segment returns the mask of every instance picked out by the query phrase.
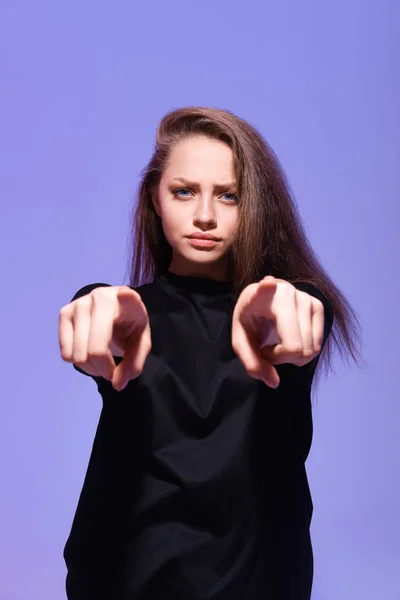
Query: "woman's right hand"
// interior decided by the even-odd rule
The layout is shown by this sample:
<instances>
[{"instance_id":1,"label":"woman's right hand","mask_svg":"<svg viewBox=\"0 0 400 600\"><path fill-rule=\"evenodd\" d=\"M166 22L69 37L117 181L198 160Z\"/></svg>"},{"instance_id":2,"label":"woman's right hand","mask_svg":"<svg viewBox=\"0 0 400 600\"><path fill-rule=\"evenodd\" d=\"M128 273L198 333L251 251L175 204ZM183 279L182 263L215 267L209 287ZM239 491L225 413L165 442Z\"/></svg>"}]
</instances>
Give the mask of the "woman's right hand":
<instances>
[{"instance_id":1,"label":"woman's right hand","mask_svg":"<svg viewBox=\"0 0 400 600\"><path fill-rule=\"evenodd\" d=\"M143 369L145 361L151 349L151 332L146 308L139 294L127 286L109 286L96 288L86 295L81 297L62 307L59 316L59 342L62 359L75 365L90 375L102 377L110 381L117 391L122 390L130 380L139 376ZM116 366L113 355L123 356L123 360Z\"/></svg>"}]
</instances>

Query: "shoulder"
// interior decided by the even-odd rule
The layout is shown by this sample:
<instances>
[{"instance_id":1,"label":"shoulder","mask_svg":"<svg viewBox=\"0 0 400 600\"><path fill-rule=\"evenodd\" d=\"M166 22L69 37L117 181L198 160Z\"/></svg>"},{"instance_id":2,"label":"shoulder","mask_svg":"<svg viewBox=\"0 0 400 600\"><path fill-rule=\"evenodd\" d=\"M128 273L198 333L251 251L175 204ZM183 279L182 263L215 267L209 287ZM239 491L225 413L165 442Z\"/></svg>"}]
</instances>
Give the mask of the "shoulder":
<instances>
[{"instance_id":1,"label":"shoulder","mask_svg":"<svg viewBox=\"0 0 400 600\"><path fill-rule=\"evenodd\" d=\"M137 292L148 309L153 306L154 302L159 303L162 299L161 289L156 279L153 282L145 283L136 287L127 285L133 290ZM95 289L101 287L111 287L115 284L100 282L88 284L80 288L74 295L70 301L71 302L91 293ZM116 284L119 285L126 285L128 284Z\"/></svg>"},{"instance_id":2,"label":"shoulder","mask_svg":"<svg viewBox=\"0 0 400 600\"><path fill-rule=\"evenodd\" d=\"M126 285L141 295L146 295L154 290L155 282L147 283L141 285L136 287L132 286L128 284L113 284L101 282L96 283L91 283L84 286L79 289L74 295L71 301L75 300L86 295L90 293L95 289L101 287L111 287L114 285Z\"/></svg>"},{"instance_id":3,"label":"shoulder","mask_svg":"<svg viewBox=\"0 0 400 600\"><path fill-rule=\"evenodd\" d=\"M84 286L77 291L74 295L71 300L71 302L77 299L89 294L90 293L95 289L99 287L109 287L112 285L108 283L92 283Z\"/></svg>"},{"instance_id":4,"label":"shoulder","mask_svg":"<svg viewBox=\"0 0 400 600\"><path fill-rule=\"evenodd\" d=\"M327 308L332 309L329 301L323 293L316 287L312 284L307 282L296 281L291 284L300 291L303 291L315 297L321 301Z\"/></svg>"}]
</instances>

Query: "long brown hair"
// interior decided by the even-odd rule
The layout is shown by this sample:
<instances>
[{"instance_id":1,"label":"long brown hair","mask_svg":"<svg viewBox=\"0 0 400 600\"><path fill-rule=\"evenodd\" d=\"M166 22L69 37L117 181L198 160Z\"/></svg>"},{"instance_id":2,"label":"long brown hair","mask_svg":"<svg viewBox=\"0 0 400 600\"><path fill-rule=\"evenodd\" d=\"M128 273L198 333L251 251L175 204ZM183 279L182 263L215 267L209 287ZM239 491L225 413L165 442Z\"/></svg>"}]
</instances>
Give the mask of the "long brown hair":
<instances>
[{"instance_id":1,"label":"long brown hair","mask_svg":"<svg viewBox=\"0 0 400 600\"><path fill-rule=\"evenodd\" d=\"M333 311L334 321L331 333L323 349L319 364L323 363L328 371L331 366L333 344L342 358L351 358L358 362L359 356L359 322L355 313L345 296L336 286L320 264L307 239L297 207L291 195L284 173L273 151L255 128L229 111L214 108L188 107L168 112L161 121L157 130L155 148L151 160L143 171L134 212L130 243L129 284L135 287L151 281L160 274L168 270L172 257L172 250L164 235L161 220L154 210L151 198L153 192L157 189L171 149L176 142L186 137L202 134L224 142L232 149L238 188L239 223L227 264L229 271L228 276L238 294L248 285L258 281L267 274L292 282L307 282L319 289L329 301Z\"/></svg>"}]
</instances>

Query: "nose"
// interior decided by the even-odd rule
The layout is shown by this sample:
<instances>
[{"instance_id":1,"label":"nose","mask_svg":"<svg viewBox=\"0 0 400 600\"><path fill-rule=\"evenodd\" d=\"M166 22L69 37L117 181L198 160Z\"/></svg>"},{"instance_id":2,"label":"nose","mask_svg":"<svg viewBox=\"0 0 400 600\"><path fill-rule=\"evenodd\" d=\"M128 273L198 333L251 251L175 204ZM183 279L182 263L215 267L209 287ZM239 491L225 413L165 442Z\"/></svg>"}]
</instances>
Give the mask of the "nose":
<instances>
[{"instance_id":1,"label":"nose","mask_svg":"<svg viewBox=\"0 0 400 600\"><path fill-rule=\"evenodd\" d=\"M197 205L193 221L194 225L199 227L203 226L203 227L216 225L216 217L215 212L212 201L205 199L199 201L199 204Z\"/></svg>"}]
</instances>

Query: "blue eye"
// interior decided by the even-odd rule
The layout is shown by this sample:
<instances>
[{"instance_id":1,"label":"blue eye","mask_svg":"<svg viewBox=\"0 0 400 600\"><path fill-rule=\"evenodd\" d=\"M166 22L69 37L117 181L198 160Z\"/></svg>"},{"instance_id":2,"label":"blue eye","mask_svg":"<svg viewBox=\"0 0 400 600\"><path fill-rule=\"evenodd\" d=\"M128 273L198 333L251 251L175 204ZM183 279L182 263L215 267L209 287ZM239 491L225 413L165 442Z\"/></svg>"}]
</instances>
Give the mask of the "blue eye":
<instances>
[{"instance_id":1,"label":"blue eye","mask_svg":"<svg viewBox=\"0 0 400 600\"><path fill-rule=\"evenodd\" d=\"M225 196L229 196L231 197L227 199L230 201L237 201L237 198L235 194L231 193L225 193L224 196L227 197Z\"/></svg>"},{"instance_id":2,"label":"blue eye","mask_svg":"<svg viewBox=\"0 0 400 600\"><path fill-rule=\"evenodd\" d=\"M181 188L174 190L172 193L175 197L179 198L186 199L190 197L192 193L189 189L185 188ZM236 202L237 202L237 197L235 194L231 193L226 193L222 195L229 203Z\"/></svg>"},{"instance_id":3,"label":"blue eye","mask_svg":"<svg viewBox=\"0 0 400 600\"><path fill-rule=\"evenodd\" d=\"M174 196L179 197L188 198L190 194L190 192L189 190L185 188L181 188L181 189L174 190L173 193Z\"/></svg>"}]
</instances>

